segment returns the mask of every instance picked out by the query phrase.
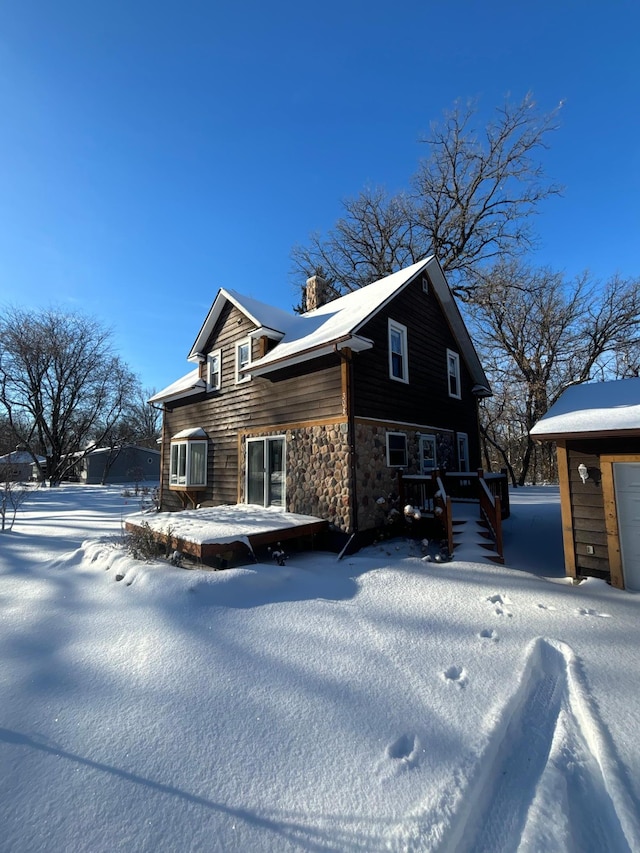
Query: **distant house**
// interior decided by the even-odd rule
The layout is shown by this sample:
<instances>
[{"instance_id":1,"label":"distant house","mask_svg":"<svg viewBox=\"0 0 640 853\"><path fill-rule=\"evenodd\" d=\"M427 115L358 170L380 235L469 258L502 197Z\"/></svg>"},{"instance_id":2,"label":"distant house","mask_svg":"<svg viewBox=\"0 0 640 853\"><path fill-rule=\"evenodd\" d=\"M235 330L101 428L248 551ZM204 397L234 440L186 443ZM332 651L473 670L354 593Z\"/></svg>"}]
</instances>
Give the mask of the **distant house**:
<instances>
[{"instance_id":1,"label":"distant house","mask_svg":"<svg viewBox=\"0 0 640 853\"><path fill-rule=\"evenodd\" d=\"M566 573L572 577L591 575L607 579L616 587L640 591L640 377L609 382L583 384L568 388L556 403L531 431L533 439L556 442L560 486Z\"/></svg>"},{"instance_id":2,"label":"distant house","mask_svg":"<svg viewBox=\"0 0 640 853\"><path fill-rule=\"evenodd\" d=\"M0 479L8 480L18 482L27 482L38 478L38 470L33 458L27 451L17 450L5 455L0 456ZM38 462L42 464L46 463L45 457L37 457Z\"/></svg>"},{"instance_id":3,"label":"distant house","mask_svg":"<svg viewBox=\"0 0 640 853\"><path fill-rule=\"evenodd\" d=\"M340 298L327 302L323 280L314 276L307 283L307 313L298 316L226 289L220 289L188 355L195 369L154 396L150 402L163 403L161 504L164 511L202 504L255 504L328 519L336 529L349 533L375 528L387 510L386 497L397 489L397 472L425 474L435 469L473 471L480 465L478 401L492 392L443 272L433 256Z\"/></svg>"},{"instance_id":4,"label":"distant house","mask_svg":"<svg viewBox=\"0 0 640 853\"><path fill-rule=\"evenodd\" d=\"M80 459L74 468L74 474L78 481L87 484L116 483L158 483L160 479L160 463L161 455L159 450L133 445L126 445L121 447L96 449Z\"/></svg>"}]
</instances>

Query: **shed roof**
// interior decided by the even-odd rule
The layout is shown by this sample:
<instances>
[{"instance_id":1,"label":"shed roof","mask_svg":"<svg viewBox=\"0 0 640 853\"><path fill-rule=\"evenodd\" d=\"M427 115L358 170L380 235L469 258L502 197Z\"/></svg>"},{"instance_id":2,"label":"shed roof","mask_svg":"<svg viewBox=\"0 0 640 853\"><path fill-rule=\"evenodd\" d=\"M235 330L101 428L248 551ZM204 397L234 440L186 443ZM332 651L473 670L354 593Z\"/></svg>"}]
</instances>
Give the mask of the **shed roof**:
<instances>
[{"instance_id":1,"label":"shed roof","mask_svg":"<svg viewBox=\"0 0 640 853\"><path fill-rule=\"evenodd\" d=\"M558 400L530 431L531 436L537 439L551 440L570 437L608 437L618 435L640 434L640 378L628 379L594 383L585 383L567 388Z\"/></svg>"}]
</instances>

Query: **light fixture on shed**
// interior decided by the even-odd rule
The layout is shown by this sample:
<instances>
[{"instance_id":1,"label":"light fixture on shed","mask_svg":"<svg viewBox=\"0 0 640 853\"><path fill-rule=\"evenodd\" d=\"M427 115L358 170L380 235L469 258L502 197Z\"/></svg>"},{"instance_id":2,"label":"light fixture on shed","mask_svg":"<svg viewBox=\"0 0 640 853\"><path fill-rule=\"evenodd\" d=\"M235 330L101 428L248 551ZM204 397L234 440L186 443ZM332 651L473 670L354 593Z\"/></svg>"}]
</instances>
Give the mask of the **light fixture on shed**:
<instances>
[{"instance_id":1,"label":"light fixture on shed","mask_svg":"<svg viewBox=\"0 0 640 853\"><path fill-rule=\"evenodd\" d=\"M584 463L580 463L578 466L578 472L581 479L584 485L589 477L588 469Z\"/></svg>"}]
</instances>

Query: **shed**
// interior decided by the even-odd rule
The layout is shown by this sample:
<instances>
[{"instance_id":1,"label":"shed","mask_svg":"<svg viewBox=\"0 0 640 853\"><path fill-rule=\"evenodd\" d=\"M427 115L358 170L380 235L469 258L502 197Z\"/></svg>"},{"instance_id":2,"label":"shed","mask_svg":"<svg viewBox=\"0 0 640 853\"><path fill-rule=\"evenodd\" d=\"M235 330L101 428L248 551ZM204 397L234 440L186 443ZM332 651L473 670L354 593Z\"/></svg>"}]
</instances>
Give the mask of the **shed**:
<instances>
[{"instance_id":1,"label":"shed","mask_svg":"<svg viewBox=\"0 0 640 853\"><path fill-rule=\"evenodd\" d=\"M26 451L22 450L16 450L0 457L0 472L2 479L17 482L24 482L38 479L38 471L32 455ZM47 460L43 457L36 457L39 463L44 464Z\"/></svg>"},{"instance_id":2,"label":"shed","mask_svg":"<svg viewBox=\"0 0 640 853\"><path fill-rule=\"evenodd\" d=\"M640 591L640 377L599 383L586 383L568 388L530 432L535 441L556 441L561 503L565 564L567 575L572 577L593 576L604 578L616 587Z\"/></svg>"},{"instance_id":3,"label":"shed","mask_svg":"<svg viewBox=\"0 0 640 853\"><path fill-rule=\"evenodd\" d=\"M81 482L86 484L115 483L158 483L160 478L160 451L156 449L134 445L124 445L112 448L98 448L83 456L77 466L76 475Z\"/></svg>"}]
</instances>

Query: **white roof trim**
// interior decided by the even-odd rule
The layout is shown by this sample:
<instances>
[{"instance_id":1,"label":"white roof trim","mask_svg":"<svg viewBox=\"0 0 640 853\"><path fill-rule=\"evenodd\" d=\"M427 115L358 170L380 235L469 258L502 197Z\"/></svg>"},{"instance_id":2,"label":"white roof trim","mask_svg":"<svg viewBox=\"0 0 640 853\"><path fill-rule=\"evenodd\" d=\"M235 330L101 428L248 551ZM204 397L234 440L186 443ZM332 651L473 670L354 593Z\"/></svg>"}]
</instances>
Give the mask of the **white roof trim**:
<instances>
[{"instance_id":1,"label":"white roof trim","mask_svg":"<svg viewBox=\"0 0 640 853\"><path fill-rule=\"evenodd\" d=\"M199 368L196 368L187 374L151 397L148 401L150 403L161 402L165 403L175 399L180 399L184 397L200 393L206 388L206 384L203 379L199 379Z\"/></svg>"}]
</instances>

